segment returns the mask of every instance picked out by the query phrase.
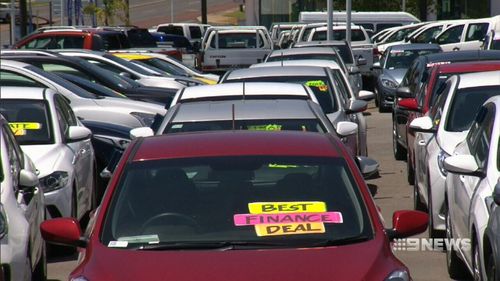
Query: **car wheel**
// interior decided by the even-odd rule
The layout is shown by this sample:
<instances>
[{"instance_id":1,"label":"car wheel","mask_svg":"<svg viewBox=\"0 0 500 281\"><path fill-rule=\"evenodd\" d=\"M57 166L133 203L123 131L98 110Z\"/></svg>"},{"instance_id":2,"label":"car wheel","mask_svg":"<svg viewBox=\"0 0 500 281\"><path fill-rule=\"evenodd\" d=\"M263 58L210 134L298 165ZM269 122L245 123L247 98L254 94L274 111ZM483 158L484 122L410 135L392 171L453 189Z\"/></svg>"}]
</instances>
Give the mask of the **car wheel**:
<instances>
[{"instance_id":1,"label":"car wheel","mask_svg":"<svg viewBox=\"0 0 500 281\"><path fill-rule=\"evenodd\" d=\"M415 171L412 164L411 163L411 157L410 159L409 154L407 151L407 157L406 155L407 162L406 160L407 168L407 180L410 185L414 184L415 180Z\"/></svg>"},{"instance_id":2,"label":"car wheel","mask_svg":"<svg viewBox=\"0 0 500 281\"><path fill-rule=\"evenodd\" d=\"M482 279L481 267L479 246L477 240L474 241L473 254L473 280L476 281L481 281Z\"/></svg>"},{"instance_id":3,"label":"car wheel","mask_svg":"<svg viewBox=\"0 0 500 281\"><path fill-rule=\"evenodd\" d=\"M379 107L380 103L379 98L379 93L375 87L375 96L374 100L375 102L375 106Z\"/></svg>"},{"instance_id":4,"label":"car wheel","mask_svg":"<svg viewBox=\"0 0 500 281\"><path fill-rule=\"evenodd\" d=\"M43 243L42 250L42 254L39 261L36 266L32 276L32 280L35 281L45 281L47 278L47 258L46 245L44 241Z\"/></svg>"},{"instance_id":5,"label":"car wheel","mask_svg":"<svg viewBox=\"0 0 500 281\"><path fill-rule=\"evenodd\" d=\"M429 186L428 188L428 211L429 219L428 230L429 238L444 238L446 234L445 232L438 230L437 231L434 227L433 218L433 211L432 196L431 191Z\"/></svg>"},{"instance_id":6,"label":"car wheel","mask_svg":"<svg viewBox=\"0 0 500 281\"><path fill-rule=\"evenodd\" d=\"M486 269L487 281L497 281L497 278L495 261L493 252L491 252L488 256L486 262Z\"/></svg>"},{"instance_id":7,"label":"car wheel","mask_svg":"<svg viewBox=\"0 0 500 281\"><path fill-rule=\"evenodd\" d=\"M413 189L414 197L414 209L420 211L427 211L426 208L425 204L423 203L421 199L420 194L418 187L418 182L416 178L417 177L415 177Z\"/></svg>"},{"instance_id":8,"label":"car wheel","mask_svg":"<svg viewBox=\"0 0 500 281\"><path fill-rule=\"evenodd\" d=\"M393 117L393 128L392 132L393 138L392 137L393 143L393 153L396 160L404 160L404 159L406 155L406 151L404 151L404 149L399 143L397 140L397 133L396 126L396 122Z\"/></svg>"},{"instance_id":9,"label":"car wheel","mask_svg":"<svg viewBox=\"0 0 500 281\"><path fill-rule=\"evenodd\" d=\"M470 278L470 274L468 273L467 268L463 261L459 257L457 253L453 247L446 247L446 253L447 267L449 275L452 279L465 279ZM446 239L452 239L453 235L452 230L451 220L447 209L446 212Z\"/></svg>"}]
</instances>

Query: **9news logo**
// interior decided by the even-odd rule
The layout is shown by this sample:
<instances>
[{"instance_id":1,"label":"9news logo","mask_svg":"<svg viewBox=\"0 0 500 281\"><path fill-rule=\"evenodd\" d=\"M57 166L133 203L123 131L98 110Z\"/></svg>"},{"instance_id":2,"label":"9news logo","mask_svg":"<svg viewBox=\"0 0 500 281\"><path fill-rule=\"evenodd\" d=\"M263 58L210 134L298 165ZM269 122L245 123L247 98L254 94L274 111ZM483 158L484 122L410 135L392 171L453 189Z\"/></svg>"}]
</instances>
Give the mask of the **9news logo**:
<instances>
[{"instance_id":1,"label":"9news logo","mask_svg":"<svg viewBox=\"0 0 500 281\"><path fill-rule=\"evenodd\" d=\"M470 239L464 238L453 239L439 238L406 238L402 239L394 239L392 246L393 251L412 251L416 252L421 251L443 251L448 248L452 248L456 251L467 251L471 249L471 243Z\"/></svg>"}]
</instances>

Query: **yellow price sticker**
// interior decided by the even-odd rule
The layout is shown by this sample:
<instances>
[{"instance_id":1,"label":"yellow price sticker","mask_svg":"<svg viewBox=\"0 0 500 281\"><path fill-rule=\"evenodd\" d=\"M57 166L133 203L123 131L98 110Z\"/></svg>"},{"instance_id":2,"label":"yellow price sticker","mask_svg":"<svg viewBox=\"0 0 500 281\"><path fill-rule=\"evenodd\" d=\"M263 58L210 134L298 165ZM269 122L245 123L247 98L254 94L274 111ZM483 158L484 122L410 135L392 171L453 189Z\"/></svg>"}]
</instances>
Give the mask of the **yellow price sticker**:
<instances>
[{"instance_id":1,"label":"yellow price sticker","mask_svg":"<svg viewBox=\"0 0 500 281\"><path fill-rule=\"evenodd\" d=\"M265 125L251 125L247 127L248 130L259 131L280 131L282 126L277 124L269 124Z\"/></svg>"},{"instance_id":2,"label":"yellow price sticker","mask_svg":"<svg viewBox=\"0 0 500 281\"><path fill-rule=\"evenodd\" d=\"M326 205L324 202L314 201L306 201L302 202L256 202L248 204L249 210L251 214L267 214L286 213L309 212L326 212Z\"/></svg>"},{"instance_id":3,"label":"yellow price sticker","mask_svg":"<svg viewBox=\"0 0 500 281\"><path fill-rule=\"evenodd\" d=\"M26 135L28 129L29 130L40 130L42 126L40 123L34 122L10 122L9 125L15 136L22 136Z\"/></svg>"},{"instance_id":4,"label":"yellow price sticker","mask_svg":"<svg viewBox=\"0 0 500 281\"><path fill-rule=\"evenodd\" d=\"M259 225L255 225L255 230L258 237L266 236L287 235L302 234L325 233L325 228L323 222L317 223L293 223L287 224L265 225L263 224Z\"/></svg>"}]
</instances>

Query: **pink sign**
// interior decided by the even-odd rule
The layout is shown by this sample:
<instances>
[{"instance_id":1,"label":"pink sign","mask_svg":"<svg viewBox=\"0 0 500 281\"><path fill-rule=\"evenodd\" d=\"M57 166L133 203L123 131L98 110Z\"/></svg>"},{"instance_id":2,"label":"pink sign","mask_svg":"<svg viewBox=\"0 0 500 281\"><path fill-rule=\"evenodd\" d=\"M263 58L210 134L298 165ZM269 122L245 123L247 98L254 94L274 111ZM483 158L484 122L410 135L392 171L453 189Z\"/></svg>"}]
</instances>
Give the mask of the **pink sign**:
<instances>
[{"instance_id":1,"label":"pink sign","mask_svg":"<svg viewBox=\"0 0 500 281\"><path fill-rule=\"evenodd\" d=\"M315 222L322 223L343 223L343 218L341 212L319 212L315 213L294 213L272 214L234 214L234 222L235 226L259 225L264 224L277 224L300 223L311 223Z\"/></svg>"}]
</instances>

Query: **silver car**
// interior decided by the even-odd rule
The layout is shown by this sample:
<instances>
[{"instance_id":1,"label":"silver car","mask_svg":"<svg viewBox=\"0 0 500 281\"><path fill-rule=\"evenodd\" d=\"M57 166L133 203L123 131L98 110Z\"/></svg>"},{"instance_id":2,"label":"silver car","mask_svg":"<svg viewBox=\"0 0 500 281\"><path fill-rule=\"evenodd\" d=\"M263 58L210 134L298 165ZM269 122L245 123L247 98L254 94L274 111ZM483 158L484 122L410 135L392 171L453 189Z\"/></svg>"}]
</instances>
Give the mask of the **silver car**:
<instances>
[{"instance_id":1,"label":"silver car","mask_svg":"<svg viewBox=\"0 0 500 281\"><path fill-rule=\"evenodd\" d=\"M357 100L350 89L343 73L339 68L333 70L327 67L304 66L300 63L308 60L299 60L297 61L284 61L284 66L273 66L279 62L273 62L255 65L254 68L235 70L227 73L221 80L222 83L238 82L281 82L302 84L310 87L314 93L322 109L334 126L340 121L351 121L358 124L359 133L358 137L359 141L358 148L355 155L367 156L366 133L366 122L365 118L361 112L365 109L367 105L365 101ZM285 65L298 63L298 66L287 66ZM262 67L268 65L268 67Z\"/></svg>"},{"instance_id":2,"label":"silver car","mask_svg":"<svg viewBox=\"0 0 500 281\"><path fill-rule=\"evenodd\" d=\"M107 97L103 98L90 93L60 77L52 73L46 72L34 66L20 62L2 59L0 66L0 81L2 86L13 86L44 87L52 89L61 94L69 100L73 110L78 117L86 120L103 121L126 126L137 127L151 125L156 114L164 115L167 110L161 105L119 98Z\"/></svg>"}]
</instances>

